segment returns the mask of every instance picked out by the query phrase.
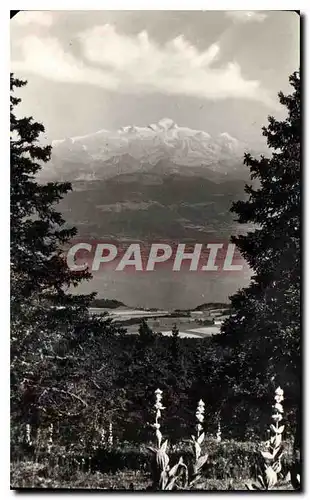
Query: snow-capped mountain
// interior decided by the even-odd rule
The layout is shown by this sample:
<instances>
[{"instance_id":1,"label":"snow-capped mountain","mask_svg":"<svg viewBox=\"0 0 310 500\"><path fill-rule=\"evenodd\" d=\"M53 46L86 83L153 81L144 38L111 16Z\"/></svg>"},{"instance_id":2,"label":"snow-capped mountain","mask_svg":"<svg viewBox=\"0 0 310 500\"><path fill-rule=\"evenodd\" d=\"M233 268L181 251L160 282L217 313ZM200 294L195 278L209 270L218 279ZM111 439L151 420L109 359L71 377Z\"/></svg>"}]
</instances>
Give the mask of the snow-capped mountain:
<instances>
[{"instance_id":1,"label":"snow-capped mountain","mask_svg":"<svg viewBox=\"0 0 310 500\"><path fill-rule=\"evenodd\" d=\"M247 145L224 132L216 136L212 136L206 132L179 126L170 119L166 118L143 127L129 125L114 131L103 130L83 136L54 141L51 161L44 169L41 178L72 182L75 188L60 202L60 208L67 222L77 227L80 235L91 237L131 238L164 240L171 239L190 239L198 241L218 234L231 235L236 225L229 211L232 201L244 198L244 181L249 181L249 171L242 160Z\"/></svg>"},{"instance_id":2,"label":"snow-capped mountain","mask_svg":"<svg viewBox=\"0 0 310 500\"><path fill-rule=\"evenodd\" d=\"M176 173L182 168L184 172L192 168L192 174L198 169L206 172L211 170L220 174L228 175L238 169L242 169L242 158L245 151L249 149L246 144L224 132L214 137L206 132L179 126L172 120L168 118L164 118L157 123L142 127L131 125L123 127L115 131L101 130L87 135L52 141L53 150L51 163L42 173L42 177L56 177L60 175L62 179L75 180L82 179L87 180L102 179L123 173L129 173L137 171L148 171L154 168L158 163L167 161L170 165L169 172L171 172L171 165L175 165Z\"/></svg>"}]
</instances>

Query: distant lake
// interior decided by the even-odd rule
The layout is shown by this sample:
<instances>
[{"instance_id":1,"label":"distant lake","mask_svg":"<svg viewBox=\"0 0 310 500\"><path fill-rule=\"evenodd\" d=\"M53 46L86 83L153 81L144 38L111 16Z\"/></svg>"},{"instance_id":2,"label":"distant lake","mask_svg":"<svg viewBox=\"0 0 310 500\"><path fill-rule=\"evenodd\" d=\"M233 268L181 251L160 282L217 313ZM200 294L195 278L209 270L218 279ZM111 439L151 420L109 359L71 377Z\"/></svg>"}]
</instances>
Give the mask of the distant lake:
<instances>
[{"instance_id":1,"label":"distant lake","mask_svg":"<svg viewBox=\"0 0 310 500\"><path fill-rule=\"evenodd\" d=\"M116 299L131 307L156 308L168 310L193 308L202 303L215 302L227 302L230 295L234 294L238 289L248 285L252 273L248 270L239 273L230 272L215 274L208 272L194 272L186 271L176 272L159 269L152 272L123 272L107 271L103 273L95 274L92 280L84 283L74 290L74 293L83 293L98 292L98 298Z\"/></svg>"}]
</instances>

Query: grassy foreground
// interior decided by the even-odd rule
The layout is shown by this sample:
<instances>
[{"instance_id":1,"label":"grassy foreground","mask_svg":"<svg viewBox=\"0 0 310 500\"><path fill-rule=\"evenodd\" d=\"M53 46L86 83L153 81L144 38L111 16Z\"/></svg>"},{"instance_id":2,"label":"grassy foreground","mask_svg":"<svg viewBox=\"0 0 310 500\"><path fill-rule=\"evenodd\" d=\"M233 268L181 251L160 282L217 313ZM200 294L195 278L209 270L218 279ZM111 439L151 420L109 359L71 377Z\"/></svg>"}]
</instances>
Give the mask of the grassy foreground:
<instances>
[{"instance_id":1,"label":"grassy foreground","mask_svg":"<svg viewBox=\"0 0 310 500\"><path fill-rule=\"evenodd\" d=\"M54 426L50 425L41 450L41 432L37 431L36 442L32 442L30 425L26 424L26 440L19 449L21 454L12 454L11 477L11 486L14 490L18 488L83 489L172 491L173 490L228 490L232 491L245 490L285 490L300 489L300 471L294 463L292 442L283 440L282 435L286 427L282 423L283 415L283 391L279 386L275 392L272 419L268 440L264 442L228 440L222 440L220 422L215 438L205 434L204 427L205 403L201 400L197 404L195 432L190 438L172 446L163 438L161 422L162 412L165 408L162 404L162 390L155 390L154 421L150 426L154 429L154 442L150 446L127 442L119 443L114 442L111 423L109 430L108 442L95 447L86 454L86 449L80 455L54 443L53 438Z\"/></svg>"},{"instance_id":2,"label":"grassy foreground","mask_svg":"<svg viewBox=\"0 0 310 500\"><path fill-rule=\"evenodd\" d=\"M77 471L72 474L58 468L50 469L45 465L32 462L22 462L18 463L13 463L11 467L11 488L16 489L20 488L83 489L127 490L150 490L152 482L149 474L141 471L125 470L114 473L96 473ZM214 490L226 490L235 491L247 489L245 485L247 481L243 479L211 479L205 479L203 489L211 491ZM279 490L291 490L294 488L286 481L279 485ZM252 479L248 477L248 482Z\"/></svg>"}]
</instances>

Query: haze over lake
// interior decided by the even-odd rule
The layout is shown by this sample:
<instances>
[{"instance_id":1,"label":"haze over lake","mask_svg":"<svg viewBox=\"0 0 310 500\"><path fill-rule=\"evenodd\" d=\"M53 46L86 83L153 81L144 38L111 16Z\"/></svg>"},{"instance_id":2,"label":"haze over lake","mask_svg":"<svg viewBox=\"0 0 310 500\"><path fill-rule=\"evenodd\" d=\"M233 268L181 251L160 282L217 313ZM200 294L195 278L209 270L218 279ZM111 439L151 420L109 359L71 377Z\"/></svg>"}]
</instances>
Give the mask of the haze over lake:
<instances>
[{"instance_id":1,"label":"haze over lake","mask_svg":"<svg viewBox=\"0 0 310 500\"><path fill-rule=\"evenodd\" d=\"M228 302L228 298L240 287L246 286L249 282L250 272L227 272L220 275L208 272L196 272L184 271L178 272L159 270L152 272L117 272L109 271L95 274L91 281L80 286L75 292L85 292L97 291L100 298L116 299L131 307L158 308L168 310L193 308L203 303L214 302Z\"/></svg>"}]
</instances>

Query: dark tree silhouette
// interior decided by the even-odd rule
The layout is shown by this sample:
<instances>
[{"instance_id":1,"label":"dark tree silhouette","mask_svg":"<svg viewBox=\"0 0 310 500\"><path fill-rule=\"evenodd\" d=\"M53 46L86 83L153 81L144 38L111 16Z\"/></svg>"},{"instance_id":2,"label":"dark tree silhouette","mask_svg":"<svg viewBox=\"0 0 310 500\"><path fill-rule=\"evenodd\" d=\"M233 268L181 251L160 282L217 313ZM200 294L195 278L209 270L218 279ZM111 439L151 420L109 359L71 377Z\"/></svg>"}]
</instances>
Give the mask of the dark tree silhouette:
<instances>
[{"instance_id":1,"label":"dark tree silhouette","mask_svg":"<svg viewBox=\"0 0 310 500\"><path fill-rule=\"evenodd\" d=\"M10 121L11 201L11 374L12 414L29 414L29 408L36 408L48 400L63 399L67 397L71 405L78 404L80 408L85 406L82 399L72 390L67 390L71 375L79 371L81 380L84 374L90 374L91 358L94 365L96 357L94 353L95 347L102 358L97 361L103 363L103 348L98 348L97 338L114 330L108 321L89 317L88 307L96 294L81 295L73 294L71 290L82 281L91 277L87 271L73 272L68 268L64 255L64 247L77 232L75 228L68 228L63 218L56 208L57 202L72 188L69 183L50 182L46 184L40 184L36 176L43 164L49 161L51 154L51 146L41 146L39 139L44 130L43 125L34 121L32 117L16 118L15 108L21 100L13 92L27 83L11 76ZM105 379L110 378L105 373Z\"/></svg>"},{"instance_id":2,"label":"dark tree silhouette","mask_svg":"<svg viewBox=\"0 0 310 500\"><path fill-rule=\"evenodd\" d=\"M273 151L270 158L262 156L258 160L246 153L244 163L250 167L251 178L259 181L259 187L246 186L247 200L233 203L232 210L237 216L240 223L254 223L255 230L232 239L255 273L252 278L250 286L239 291L231 297L232 313L223 326L223 342L229 342L233 349L231 355L232 370L223 370L227 384L236 396L241 395L249 397L254 394L259 398L268 398L267 394L274 389L274 385L281 385L285 391L287 408L298 408L300 404L300 378L301 374L300 343L300 220L301 213L300 190L300 138L301 134L300 99L300 82L299 71L289 77L294 92L290 95L279 94L280 103L287 108L288 114L286 120L278 121L273 117L269 117L269 126L262 129L268 145Z\"/></svg>"}]
</instances>

